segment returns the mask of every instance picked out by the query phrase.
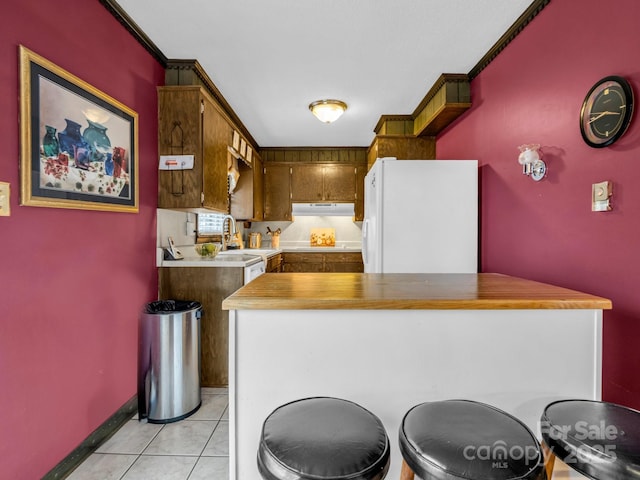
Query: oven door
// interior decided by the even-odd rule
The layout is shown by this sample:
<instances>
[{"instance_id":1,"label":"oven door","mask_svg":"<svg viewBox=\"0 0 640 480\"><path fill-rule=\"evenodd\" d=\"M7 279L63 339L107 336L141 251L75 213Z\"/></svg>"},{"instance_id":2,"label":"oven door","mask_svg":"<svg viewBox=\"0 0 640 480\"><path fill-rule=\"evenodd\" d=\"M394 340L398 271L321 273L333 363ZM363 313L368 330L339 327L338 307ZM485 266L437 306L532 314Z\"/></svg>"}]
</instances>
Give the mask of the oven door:
<instances>
[{"instance_id":1,"label":"oven door","mask_svg":"<svg viewBox=\"0 0 640 480\"><path fill-rule=\"evenodd\" d=\"M265 273L266 269L264 261L260 261L244 268L244 284L247 284L259 276Z\"/></svg>"}]
</instances>

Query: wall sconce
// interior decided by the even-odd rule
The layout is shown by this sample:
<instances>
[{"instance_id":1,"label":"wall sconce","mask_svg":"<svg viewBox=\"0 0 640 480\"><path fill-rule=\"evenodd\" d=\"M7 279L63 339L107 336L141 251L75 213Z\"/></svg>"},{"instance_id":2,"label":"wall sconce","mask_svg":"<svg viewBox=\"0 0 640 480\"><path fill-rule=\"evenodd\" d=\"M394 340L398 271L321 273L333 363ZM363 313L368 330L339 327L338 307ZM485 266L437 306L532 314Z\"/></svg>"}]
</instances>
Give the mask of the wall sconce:
<instances>
[{"instance_id":1,"label":"wall sconce","mask_svg":"<svg viewBox=\"0 0 640 480\"><path fill-rule=\"evenodd\" d=\"M540 151L540 144L525 144L518 147L521 152L518 158L518 162L523 166L523 174L531 177L535 181L540 181L545 176L547 169L545 162L541 159L542 155Z\"/></svg>"},{"instance_id":2,"label":"wall sconce","mask_svg":"<svg viewBox=\"0 0 640 480\"><path fill-rule=\"evenodd\" d=\"M325 123L331 123L338 119L347 109L347 104L341 101L328 99L329 100L321 100L310 103L309 108L314 115L321 121Z\"/></svg>"}]
</instances>

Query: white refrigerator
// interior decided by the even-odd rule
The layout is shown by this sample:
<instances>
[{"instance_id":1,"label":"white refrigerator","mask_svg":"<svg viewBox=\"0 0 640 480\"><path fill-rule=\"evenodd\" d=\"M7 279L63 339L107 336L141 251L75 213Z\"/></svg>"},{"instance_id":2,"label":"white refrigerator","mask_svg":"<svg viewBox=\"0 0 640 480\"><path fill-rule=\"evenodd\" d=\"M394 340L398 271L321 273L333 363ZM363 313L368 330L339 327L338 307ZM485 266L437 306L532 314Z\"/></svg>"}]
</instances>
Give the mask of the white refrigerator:
<instances>
[{"instance_id":1,"label":"white refrigerator","mask_svg":"<svg viewBox=\"0 0 640 480\"><path fill-rule=\"evenodd\" d=\"M398 160L391 158L383 158L376 161L365 177L365 216L362 226L362 251L365 273L477 273L478 217L478 160Z\"/></svg>"}]
</instances>

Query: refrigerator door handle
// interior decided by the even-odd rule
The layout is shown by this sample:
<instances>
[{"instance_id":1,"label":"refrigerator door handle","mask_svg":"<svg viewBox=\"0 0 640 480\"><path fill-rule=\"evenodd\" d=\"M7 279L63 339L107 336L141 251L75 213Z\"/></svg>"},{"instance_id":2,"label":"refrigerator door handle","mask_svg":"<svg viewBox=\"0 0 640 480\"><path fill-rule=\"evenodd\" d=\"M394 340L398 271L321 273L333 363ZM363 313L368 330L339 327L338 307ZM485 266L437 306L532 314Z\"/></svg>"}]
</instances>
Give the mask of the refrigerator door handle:
<instances>
[{"instance_id":1,"label":"refrigerator door handle","mask_svg":"<svg viewBox=\"0 0 640 480\"><path fill-rule=\"evenodd\" d=\"M368 254L367 249L368 241L368 237L369 219L365 219L363 223L362 234L363 235L362 250L363 263L366 265L368 262Z\"/></svg>"}]
</instances>

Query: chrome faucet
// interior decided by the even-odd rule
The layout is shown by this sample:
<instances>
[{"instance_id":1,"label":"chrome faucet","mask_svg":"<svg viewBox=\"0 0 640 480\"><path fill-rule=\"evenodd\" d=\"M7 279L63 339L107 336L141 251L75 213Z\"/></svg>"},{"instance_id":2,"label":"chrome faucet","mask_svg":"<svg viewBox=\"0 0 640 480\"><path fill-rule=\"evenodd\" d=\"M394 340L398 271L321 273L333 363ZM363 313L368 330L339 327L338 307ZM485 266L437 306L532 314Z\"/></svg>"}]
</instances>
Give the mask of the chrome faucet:
<instances>
[{"instance_id":1,"label":"chrome faucet","mask_svg":"<svg viewBox=\"0 0 640 480\"><path fill-rule=\"evenodd\" d=\"M223 231L222 238L222 250L227 250L229 245L236 245L236 240L235 240L237 232L236 223L235 219L230 215L225 215L222 220L222 227ZM224 233L224 229L227 219L230 223L229 228L229 234Z\"/></svg>"}]
</instances>

